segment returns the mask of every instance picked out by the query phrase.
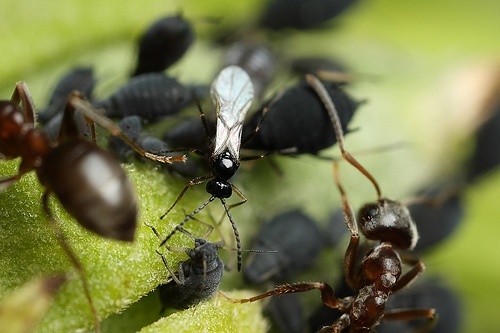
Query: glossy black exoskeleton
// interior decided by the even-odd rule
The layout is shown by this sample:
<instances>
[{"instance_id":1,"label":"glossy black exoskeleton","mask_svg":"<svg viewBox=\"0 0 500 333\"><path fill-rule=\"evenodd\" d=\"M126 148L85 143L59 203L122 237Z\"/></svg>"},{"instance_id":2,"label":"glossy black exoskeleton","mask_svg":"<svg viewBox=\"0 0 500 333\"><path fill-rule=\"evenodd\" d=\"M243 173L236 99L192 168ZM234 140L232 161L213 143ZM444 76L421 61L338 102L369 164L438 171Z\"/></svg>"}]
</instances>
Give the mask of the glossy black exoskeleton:
<instances>
[{"instance_id":1,"label":"glossy black exoskeleton","mask_svg":"<svg viewBox=\"0 0 500 333\"><path fill-rule=\"evenodd\" d=\"M277 99L273 99L265 104L263 108L268 108L259 130L242 148L269 151L286 151L292 154L317 154L322 150L332 146L337 142L335 132L322 102L315 93L311 86L306 81L302 81L296 85L288 89ZM330 97L335 103L341 122L343 131L347 131L347 127L359 104L346 94L337 84L329 82L323 82ZM245 122L244 131L244 136L250 134L261 120L261 113L257 112Z\"/></svg>"},{"instance_id":2,"label":"glossy black exoskeleton","mask_svg":"<svg viewBox=\"0 0 500 333\"><path fill-rule=\"evenodd\" d=\"M266 5L260 17L258 25L261 28L275 30L279 30L287 28L301 29L301 30L321 27L325 22L340 14L357 1L350 0L269 0Z\"/></svg>"},{"instance_id":3,"label":"glossy black exoskeleton","mask_svg":"<svg viewBox=\"0 0 500 333\"><path fill-rule=\"evenodd\" d=\"M112 118L119 118L136 115L147 121L154 121L177 113L184 107L195 101L192 90L180 83L175 79L160 73L149 73L132 78L119 88L108 98L95 102L94 106L100 109L104 109L105 115Z\"/></svg>"},{"instance_id":4,"label":"glossy black exoskeleton","mask_svg":"<svg viewBox=\"0 0 500 333\"><path fill-rule=\"evenodd\" d=\"M180 59L185 53L194 41L194 33L189 22L180 15L163 17L152 23L139 39L138 46L138 58L136 66L132 76L136 76L147 73L162 72Z\"/></svg>"},{"instance_id":5,"label":"glossy black exoskeleton","mask_svg":"<svg viewBox=\"0 0 500 333\"><path fill-rule=\"evenodd\" d=\"M243 271L244 277L247 282L256 284L265 282L270 280L275 281L281 281L297 272L305 269L313 265L322 247L322 233L314 220L297 210L293 210L278 215L263 225L253 240L252 247L253 249L265 251L262 253L252 253L247 259ZM265 253L273 250L277 253Z\"/></svg>"}]
</instances>

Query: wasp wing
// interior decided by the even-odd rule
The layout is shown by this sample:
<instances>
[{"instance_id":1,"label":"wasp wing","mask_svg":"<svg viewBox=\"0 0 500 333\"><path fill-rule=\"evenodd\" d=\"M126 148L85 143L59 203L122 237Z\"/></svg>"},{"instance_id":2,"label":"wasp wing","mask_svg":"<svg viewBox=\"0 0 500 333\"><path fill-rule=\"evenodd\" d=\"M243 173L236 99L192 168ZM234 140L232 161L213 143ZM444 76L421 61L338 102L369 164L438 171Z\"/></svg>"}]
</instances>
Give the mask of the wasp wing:
<instances>
[{"instance_id":1,"label":"wasp wing","mask_svg":"<svg viewBox=\"0 0 500 333\"><path fill-rule=\"evenodd\" d=\"M227 149L234 158L238 159L241 142L242 129L244 118L252 103L254 96L254 87L248 74L242 68L235 66L229 66L222 70L212 84L211 89L211 96L215 104L217 116L216 135L215 145L213 155L218 155Z\"/></svg>"}]
</instances>

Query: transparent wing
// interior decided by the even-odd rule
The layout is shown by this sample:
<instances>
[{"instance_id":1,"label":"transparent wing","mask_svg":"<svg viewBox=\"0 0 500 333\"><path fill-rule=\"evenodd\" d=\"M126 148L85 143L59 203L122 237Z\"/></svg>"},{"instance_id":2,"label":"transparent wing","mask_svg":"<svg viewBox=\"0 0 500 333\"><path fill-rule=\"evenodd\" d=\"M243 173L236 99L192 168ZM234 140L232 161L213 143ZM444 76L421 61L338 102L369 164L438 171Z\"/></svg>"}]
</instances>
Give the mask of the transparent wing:
<instances>
[{"instance_id":1,"label":"transparent wing","mask_svg":"<svg viewBox=\"0 0 500 333\"><path fill-rule=\"evenodd\" d=\"M252 103L254 96L254 87L248 74L242 68L235 66L230 66L223 69L212 83L211 90L211 95L216 107L217 117L217 122L215 146L213 154L217 155L221 153L227 148L234 158L239 158L239 152L241 140L242 129L244 118Z\"/></svg>"}]
</instances>

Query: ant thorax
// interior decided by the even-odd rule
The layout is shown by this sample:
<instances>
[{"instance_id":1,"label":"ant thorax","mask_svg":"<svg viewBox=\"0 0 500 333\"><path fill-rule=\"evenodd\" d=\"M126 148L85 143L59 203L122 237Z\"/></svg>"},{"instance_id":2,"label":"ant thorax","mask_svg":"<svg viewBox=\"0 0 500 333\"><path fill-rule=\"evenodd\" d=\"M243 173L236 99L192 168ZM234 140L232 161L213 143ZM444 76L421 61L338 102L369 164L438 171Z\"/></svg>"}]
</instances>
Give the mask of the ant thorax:
<instances>
[{"instance_id":1,"label":"ant thorax","mask_svg":"<svg viewBox=\"0 0 500 333\"><path fill-rule=\"evenodd\" d=\"M367 239L391 243L395 247L400 249L409 250L414 248L419 238L416 226L407 207L401 203L384 198L375 203L371 203L364 206L360 209L358 218L360 230Z\"/></svg>"}]
</instances>

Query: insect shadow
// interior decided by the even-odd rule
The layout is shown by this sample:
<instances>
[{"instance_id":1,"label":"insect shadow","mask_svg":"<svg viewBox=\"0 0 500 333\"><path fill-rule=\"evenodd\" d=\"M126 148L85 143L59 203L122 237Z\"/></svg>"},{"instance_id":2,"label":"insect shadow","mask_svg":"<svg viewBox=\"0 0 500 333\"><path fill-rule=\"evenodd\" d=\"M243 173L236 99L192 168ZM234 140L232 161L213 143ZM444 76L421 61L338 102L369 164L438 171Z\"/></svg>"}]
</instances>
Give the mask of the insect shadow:
<instances>
[{"instance_id":1,"label":"insect shadow","mask_svg":"<svg viewBox=\"0 0 500 333\"><path fill-rule=\"evenodd\" d=\"M329 326L323 327L319 332L373 332L381 320L399 320L403 321L422 318L427 319L426 326L432 325L436 317L435 309L385 309L390 295L407 287L424 271L425 266L417 257L399 251L414 249L418 239L417 229L406 206L398 202L383 197L377 181L344 147L342 127L335 106L321 82L314 76L307 74L306 78L325 105L335 129L338 145L344 158L371 181L377 193L378 198L376 202L364 205L356 218L340 179L338 162L334 160L334 180L340 194L346 223L351 235L344 257L344 277L350 289L355 291L355 295L342 298L336 297L331 286L324 282L296 283L277 286L272 290L248 299L229 299L233 302L242 303L251 302L275 295L301 292L317 289L321 292L322 302L328 307L340 310L343 314ZM363 256L359 266L357 261L358 253L361 249L359 230L369 240L380 243L372 246ZM403 263L410 266L408 270L403 271Z\"/></svg>"},{"instance_id":2,"label":"insect shadow","mask_svg":"<svg viewBox=\"0 0 500 333\"><path fill-rule=\"evenodd\" d=\"M173 235L198 213L214 200L218 198L222 204L231 224L236 241L237 249L238 271L241 271L242 253L240 236L235 222L229 210L244 203L248 200L239 189L229 181L239 169L241 160L247 160L259 158L263 156L256 156L240 158L240 151L243 121L245 116L251 105L254 96L254 92L251 80L247 73L238 66L229 66L222 70L213 83L211 89L211 95L214 102L217 116L215 143L209 145L212 147L210 155L197 150L188 150L210 161L211 173L205 176L195 178L188 182L175 201L170 207L159 219L163 219L176 205L183 197L187 190L192 186L207 182L206 190L211 196L190 214L185 217L164 239L159 246L163 246ZM242 201L230 205L226 204L226 199L232 196L233 190ZM204 112L199 108L201 120L208 135L209 131Z\"/></svg>"}]
</instances>

